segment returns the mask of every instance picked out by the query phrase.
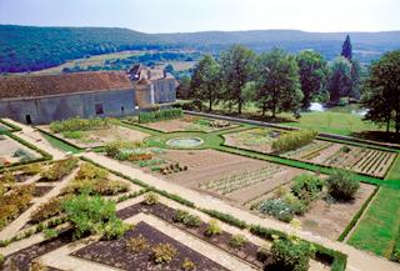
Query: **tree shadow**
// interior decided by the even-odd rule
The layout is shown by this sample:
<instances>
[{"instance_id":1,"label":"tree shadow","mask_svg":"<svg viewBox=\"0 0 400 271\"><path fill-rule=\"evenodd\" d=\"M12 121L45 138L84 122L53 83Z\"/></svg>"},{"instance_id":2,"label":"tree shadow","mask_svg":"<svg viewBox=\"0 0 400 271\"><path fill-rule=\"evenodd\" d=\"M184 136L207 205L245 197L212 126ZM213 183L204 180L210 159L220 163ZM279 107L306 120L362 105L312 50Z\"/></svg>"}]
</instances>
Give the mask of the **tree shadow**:
<instances>
[{"instance_id":1,"label":"tree shadow","mask_svg":"<svg viewBox=\"0 0 400 271\"><path fill-rule=\"evenodd\" d=\"M352 133L351 136L359 138L369 140L378 141L386 143L389 143L400 144L400 134L397 134L393 132L388 133L384 131L362 131L364 132Z\"/></svg>"}]
</instances>

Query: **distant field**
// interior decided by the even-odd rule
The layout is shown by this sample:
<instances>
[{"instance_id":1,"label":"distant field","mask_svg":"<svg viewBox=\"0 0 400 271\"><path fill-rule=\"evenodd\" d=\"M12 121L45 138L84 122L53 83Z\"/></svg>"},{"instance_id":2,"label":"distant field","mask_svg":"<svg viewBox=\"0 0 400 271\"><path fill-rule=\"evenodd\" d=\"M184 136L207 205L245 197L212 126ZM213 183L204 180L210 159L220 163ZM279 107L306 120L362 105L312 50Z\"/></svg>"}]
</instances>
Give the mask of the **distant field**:
<instances>
[{"instance_id":1,"label":"distant field","mask_svg":"<svg viewBox=\"0 0 400 271\"><path fill-rule=\"evenodd\" d=\"M85 68L89 66L103 66L106 60L124 59L133 56L143 55L146 53L151 53L154 51L125 51L123 52L113 53L94 56L87 58L78 59L70 61L64 64L51 68L30 73L33 74L39 75L50 74L56 74L61 73L64 68L72 68L76 66L84 67Z\"/></svg>"}]
</instances>

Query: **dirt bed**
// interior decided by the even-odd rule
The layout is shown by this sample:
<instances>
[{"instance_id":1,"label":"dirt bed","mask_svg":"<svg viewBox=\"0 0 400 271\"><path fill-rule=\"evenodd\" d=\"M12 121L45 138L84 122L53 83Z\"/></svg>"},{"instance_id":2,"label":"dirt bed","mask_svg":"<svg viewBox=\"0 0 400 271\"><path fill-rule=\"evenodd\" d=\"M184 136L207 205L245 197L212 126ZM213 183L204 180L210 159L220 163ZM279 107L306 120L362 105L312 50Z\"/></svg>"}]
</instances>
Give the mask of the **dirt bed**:
<instances>
[{"instance_id":1,"label":"dirt bed","mask_svg":"<svg viewBox=\"0 0 400 271\"><path fill-rule=\"evenodd\" d=\"M353 201L349 203L338 202L333 204L329 204L325 201L321 199L313 203L309 211L303 216L297 217L302 223L303 229L328 238L334 240L336 240L359 210L363 204L371 195L375 191L375 186L362 183L360 189Z\"/></svg>"},{"instance_id":2,"label":"dirt bed","mask_svg":"<svg viewBox=\"0 0 400 271\"><path fill-rule=\"evenodd\" d=\"M18 157L14 155L17 150L22 150L29 155L34 159L39 158L40 156L41 155L18 142L6 136L0 135L0 166L1 164L14 163L18 162L21 160L22 156Z\"/></svg>"}]
</instances>

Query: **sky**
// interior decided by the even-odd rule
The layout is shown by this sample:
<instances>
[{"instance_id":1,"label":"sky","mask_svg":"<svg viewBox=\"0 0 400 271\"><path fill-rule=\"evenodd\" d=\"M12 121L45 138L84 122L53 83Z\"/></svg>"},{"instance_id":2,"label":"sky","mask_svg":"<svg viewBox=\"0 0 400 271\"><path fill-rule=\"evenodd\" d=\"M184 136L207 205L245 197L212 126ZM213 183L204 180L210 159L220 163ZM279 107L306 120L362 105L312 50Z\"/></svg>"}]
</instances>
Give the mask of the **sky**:
<instances>
[{"instance_id":1,"label":"sky","mask_svg":"<svg viewBox=\"0 0 400 271\"><path fill-rule=\"evenodd\" d=\"M191 32L215 30L226 31L268 29L293 29L316 32L384 31L400 30L400 0L255 0L111 0L0 0L0 24L10 24L44 26L88 26L121 27L149 33Z\"/></svg>"}]
</instances>

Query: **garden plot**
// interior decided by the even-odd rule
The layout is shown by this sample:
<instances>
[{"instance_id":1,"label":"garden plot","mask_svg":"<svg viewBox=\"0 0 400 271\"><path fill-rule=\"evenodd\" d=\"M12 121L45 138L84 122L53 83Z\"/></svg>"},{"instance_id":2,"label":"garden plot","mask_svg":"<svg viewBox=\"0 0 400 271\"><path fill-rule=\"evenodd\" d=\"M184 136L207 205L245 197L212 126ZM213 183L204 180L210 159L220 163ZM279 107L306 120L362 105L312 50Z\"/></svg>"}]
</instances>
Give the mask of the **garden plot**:
<instances>
[{"instance_id":1,"label":"garden plot","mask_svg":"<svg viewBox=\"0 0 400 271\"><path fill-rule=\"evenodd\" d=\"M119 141L119 140L136 142L134 141L141 141L145 138L149 136L149 134L117 125L113 125L105 129L100 128L91 130L79 131L68 132L56 133L54 135L61 138L70 143L81 148L90 148L103 146L110 142ZM52 133L48 126L40 126L39 128L47 132Z\"/></svg>"},{"instance_id":2,"label":"garden plot","mask_svg":"<svg viewBox=\"0 0 400 271\"><path fill-rule=\"evenodd\" d=\"M183 118L163 121L153 122L152 123L140 124L143 126L163 132L191 131L213 132L225 129L229 129L234 128L240 126L237 124L233 124L229 122L225 121L206 119L198 117L190 116L184 116Z\"/></svg>"},{"instance_id":3,"label":"garden plot","mask_svg":"<svg viewBox=\"0 0 400 271\"><path fill-rule=\"evenodd\" d=\"M396 157L396 153L389 152L370 149L351 146L341 145L341 148L333 154L325 159L322 163L324 165L352 170L361 173L373 176L380 177L384 177L386 173L390 167Z\"/></svg>"},{"instance_id":4,"label":"garden plot","mask_svg":"<svg viewBox=\"0 0 400 271\"><path fill-rule=\"evenodd\" d=\"M0 166L5 165L10 165L19 162L26 162L34 160L41 157L41 155L9 137L4 135L0 135Z\"/></svg>"}]
</instances>

